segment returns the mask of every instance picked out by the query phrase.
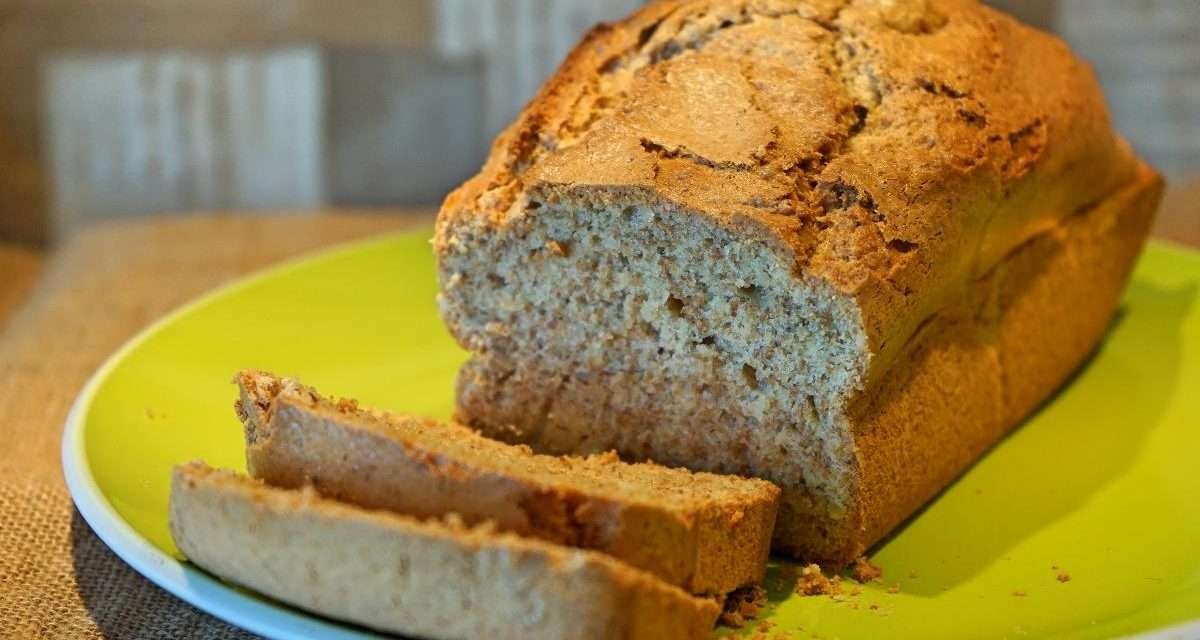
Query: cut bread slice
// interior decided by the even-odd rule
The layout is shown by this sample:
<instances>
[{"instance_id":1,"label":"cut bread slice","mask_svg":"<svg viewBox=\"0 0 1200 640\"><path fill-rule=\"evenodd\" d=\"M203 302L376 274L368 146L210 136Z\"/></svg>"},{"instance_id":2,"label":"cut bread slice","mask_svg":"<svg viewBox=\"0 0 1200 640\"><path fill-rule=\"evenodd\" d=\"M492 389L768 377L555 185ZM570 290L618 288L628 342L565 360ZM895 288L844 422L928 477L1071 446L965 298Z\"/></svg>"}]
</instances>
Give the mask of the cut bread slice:
<instances>
[{"instance_id":1,"label":"cut bread slice","mask_svg":"<svg viewBox=\"0 0 1200 640\"><path fill-rule=\"evenodd\" d=\"M720 610L715 599L695 597L646 573L602 554L496 532L489 527L468 528L455 519L422 521L386 512L374 512L323 499L310 489L290 490L268 487L259 481L195 462L175 468L170 495L170 528L177 545L190 561L222 578L301 608L384 631L433 638L707 638Z\"/></svg>"},{"instance_id":2,"label":"cut bread slice","mask_svg":"<svg viewBox=\"0 0 1200 640\"><path fill-rule=\"evenodd\" d=\"M421 517L455 513L471 524L492 520L502 530L567 545L602 551L697 594L721 594L763 580L780 491L767 481L666 468L652 463L625 464L613 454L571 458L535 455L529 449L488 439L463 426L362 409L354 401L329 399L294 380L246 370L235 377L241 393L237 411L245 427L249 473L273 485L290 488L311 484L322 495L369 508L381 508Z\"/></svg>"}]
</instances>

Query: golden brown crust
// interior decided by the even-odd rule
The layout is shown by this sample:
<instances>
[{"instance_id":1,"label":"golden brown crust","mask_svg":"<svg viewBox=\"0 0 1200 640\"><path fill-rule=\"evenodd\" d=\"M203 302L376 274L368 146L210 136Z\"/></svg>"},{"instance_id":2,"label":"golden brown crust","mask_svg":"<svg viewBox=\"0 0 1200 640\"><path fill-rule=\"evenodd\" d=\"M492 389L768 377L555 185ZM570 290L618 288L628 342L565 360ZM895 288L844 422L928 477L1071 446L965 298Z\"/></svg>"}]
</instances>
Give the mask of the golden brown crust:
<instances>
[{"instance_id":1,"label":"golden brown crust","mask_svg":"<svg viewBox=\"0 0 1200 640\"><path fill-rule=\"evenodd\" d=\"M859 302L873 360L863 384L878 377L918 325L1018 245L1079 207L1096 202L1132 177L1134 161L1111 132L1101 93L1091 73L1061 42L969 0L886 2L779 2L744 0L681 0L655 3L614 25L594 28L497 142L482 172L448 197L442 209L436 243L443 247L457 219L480 217L501 224L521 195L549 201L569 197L674 206L733 225L787 254L799 273L823 278Z\"/></svg>"},{"instance_id":2,"label":"golden brown crust","mask_svg":"<svg viewBox=\"0 0 1200 640\"><path fill-rule=\"evenodd\" d=\"M891 379L853 410L861 493L858 531L846 531L847 558L861 553L932 497L1051 394L1087 356L1106 330L1147 232L1163 188L1160 177L1144 165L1132 184L1094 208L1079 213L1023 245L977 283L968 303L957 312L940 316L923 331Z\"/></svg>"}]
</instances>

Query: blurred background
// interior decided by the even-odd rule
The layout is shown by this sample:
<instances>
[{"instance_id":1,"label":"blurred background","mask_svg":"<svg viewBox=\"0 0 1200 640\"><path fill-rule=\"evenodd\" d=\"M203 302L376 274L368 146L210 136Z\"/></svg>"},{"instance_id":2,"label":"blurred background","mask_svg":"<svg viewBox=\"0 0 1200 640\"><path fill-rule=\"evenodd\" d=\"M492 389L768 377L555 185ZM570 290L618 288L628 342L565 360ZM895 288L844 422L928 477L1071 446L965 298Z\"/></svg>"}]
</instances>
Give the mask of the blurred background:
<instances>
[{"instance_id":1,"label":"blurred background","mask_svg":"<svg viewBox=\"0 0 1200 640\"><path fill-rule=\"evenodd\" d=\"M588 26L630 12L640 0L203 0L0 0L0 240L2 244L47 248L100 220L201 211L248 212L436 205L447 191L477 169L489 144ZM1172 204L1191 210L1179 224L1200 226L1200 189L1195 188L1200 169L1200 0L995 0L995 4L1036 26L1058 32L1095 66L1106 89L1118 128L1173 182Z\"/></svg>"}]
</instances>

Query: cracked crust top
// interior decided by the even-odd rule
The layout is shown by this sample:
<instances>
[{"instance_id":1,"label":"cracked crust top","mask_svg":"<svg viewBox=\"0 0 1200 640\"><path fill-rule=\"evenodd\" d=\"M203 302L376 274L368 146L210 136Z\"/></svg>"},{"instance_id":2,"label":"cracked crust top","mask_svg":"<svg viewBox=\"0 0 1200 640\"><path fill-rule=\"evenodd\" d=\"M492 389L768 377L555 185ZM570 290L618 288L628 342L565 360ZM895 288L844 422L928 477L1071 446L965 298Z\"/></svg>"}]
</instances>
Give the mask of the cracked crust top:
<instances>
[{"instance_id":1,"label":"cracked crust top","mask_svg":"<svg viewBox=\"0 0 1200 640\"><path fill-rule=\"evenodd\" d=\"M443 251L456 221L469 218L497 225L522 210L565 199L604 204L645 204L682 209L737 228L774 248L802 277L823 279L858 303L873 362L868 375L875 378L923 322L1006 255L1061 218L1098 201L1133 178L1136 160L1110 127L1102 96L1090 70L1061 42L970 0L667 0L651 4L619 23L594 27L495 145L482 171L445 199L434 244Z\"/></svg>"}]
</instances>

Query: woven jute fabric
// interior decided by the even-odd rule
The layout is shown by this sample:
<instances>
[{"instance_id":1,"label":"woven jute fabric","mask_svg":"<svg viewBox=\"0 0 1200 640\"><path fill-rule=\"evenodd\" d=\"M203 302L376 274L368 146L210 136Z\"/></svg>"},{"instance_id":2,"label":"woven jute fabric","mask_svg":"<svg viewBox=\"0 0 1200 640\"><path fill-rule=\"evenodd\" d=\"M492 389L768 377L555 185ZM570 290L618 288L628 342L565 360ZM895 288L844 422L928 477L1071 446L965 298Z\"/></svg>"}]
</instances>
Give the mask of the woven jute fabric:
<instances>
[{"instance_id":1,"label":"woven jute fabric","mask_svg":"<svg viewBox=\"0 0 1200 640\"><path fill-rule=\"evenodd\" d=\"M0 483L0 516L6 524L0 531L0 617L5 623L0 637L27 638L200 638L223 639L248 638L252 636L211 617L159 589L117 559L93 533L74 509L64 488L41 482L9 483Z\"/></svg>"},{"instance_id":2,"label":"woven jute fabric","mask_svg":"<svg viewBox=\"0 0 1200 640\"><path fill-rule=\"evenodd\" d=\"M291 256L322 247L431 220L428 213L245 217L207 216L105 226L86 232L49 257L31 294L6 317L0 317L0 638L185 638L220 639L253 637L180 601L130 569L97 538L73 506L62 479L59 452L64 421L74 398L93 371L121 344L162 314L223 282ZM8 283L0 272L0 290Z\"/></svg>"}]
</instances>

